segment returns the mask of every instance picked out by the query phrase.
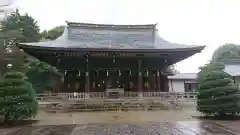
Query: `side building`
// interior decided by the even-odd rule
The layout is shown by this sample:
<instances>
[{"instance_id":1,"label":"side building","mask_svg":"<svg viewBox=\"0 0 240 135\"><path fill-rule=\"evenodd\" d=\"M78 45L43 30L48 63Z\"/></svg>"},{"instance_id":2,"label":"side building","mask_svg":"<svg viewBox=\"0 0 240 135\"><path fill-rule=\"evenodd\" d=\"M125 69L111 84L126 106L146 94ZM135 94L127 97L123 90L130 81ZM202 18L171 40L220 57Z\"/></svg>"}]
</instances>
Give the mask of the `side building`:
<instances>
[{"instance_id":1,"label":"side building","mask_svg":"<svg viewBox=\"0 0 240 135\"><path fill-rule=\"evenodd\" d=\"M197 74L195 73L179 73L174 75L168 76L169 88L169 92L195 92L197 87ZM240 65L239 61L238 63L234 62L236 63L231 63L225 64L225 68L224 71L231 76L233 80L236 85L240 86Z\"/></svg>"},{"instance_id":2,"label":"side building","mask_svg":"<svg viewBox=\"0 0 240 135\"><path fill-rule=\"evenodd\" d=\"M63 81L62 87L57 91L62 92L103 92L109 89L115 89L120 88L125 91L146 92L154 91L163 92L168 92L169 90L168 80L167 76L172 74L172 73L169 67L170 66L191 56L202 51L205 46L177 44L169 42L160 37L157 29L156 24L137 25L121 25L99 24L68 22L64 32L57 40L32 43L19 43L16 45L27 53L37 58L54 66L65 75Z\"/></svg>"},{"instance_id":3,"label":"side building","mask_svg":"<svg viewBox=\"0 0 240 135\"><path fill-rule=\"evenodd\" d=\"M197 80L196 82L197 74L195 73L178 73L180 74L171 75L173 76L168 76L169 84L169 92L192 92L196 91L197 85Z\"/></svg>"}]
</instances>

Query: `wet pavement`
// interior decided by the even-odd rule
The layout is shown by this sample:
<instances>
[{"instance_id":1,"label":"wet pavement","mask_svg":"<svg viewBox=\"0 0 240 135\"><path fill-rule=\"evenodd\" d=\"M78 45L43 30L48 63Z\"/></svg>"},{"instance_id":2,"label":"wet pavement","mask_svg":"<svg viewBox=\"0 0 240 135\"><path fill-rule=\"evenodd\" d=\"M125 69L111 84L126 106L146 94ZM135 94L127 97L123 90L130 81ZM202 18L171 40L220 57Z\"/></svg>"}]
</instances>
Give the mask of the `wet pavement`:
<instances>
[{"instance_id":1,"label":"wet pavement","mask_svg":"<svg viewBox=\"0 0 240 135\"><path fill-rule=\"evenodd\" d=\"M146 111L148 112L142 111L138 111L118 112L114 111L110 112L88 112L66 113L49 113L39 112L38 116L35 118L40 121L36 124L39 125L61 125L76 124L80 124L101 123L128 123L135 124L152 122L171 121L183 121L196 120L196 118L191 116L197 116L201 115L197 112L193 110L162 110L160 111Z\"/></svg>"},{"instance_id":2,"label":"wet pavement","mask_svg":"<svg viewBox=\"0 0 240 135\"><path fill-rule=\"evenodd\" d=\"M141 124L123 124L119 123L93 124L66 125L60 125L50 126L52 125L44 126L43 125L29 126L20 128L16 128L12 131L5 129L0 129L0 134L3 135L240 135L240 132L237 132L238 129L231 128L231 129L221 124L211 121L180 121L176 122L156 122ZM227 124L231 127L231 122L225 122ZM240 122L234 123L240 125Z\"/></svg>"},{"instance_id":3,"label":"wet pavement","mask_svg":"<svg viewBox=\"0 0 240 135\"><path fill-rule=\"evenodd\" d=\"M240 121L230 121L198 120L195 116L200 116L200 113L190 109L190 110L185 109L177 111L177 110L172 111L168 110L164 111L142 112L143 111L129 112L94 112L72 113L59 113L53 114L40 111L39 112L36 118L39 121L32 126L28 126L9 128L0 128L0 135L240 135Z\"/></svg>"}]
</instances>

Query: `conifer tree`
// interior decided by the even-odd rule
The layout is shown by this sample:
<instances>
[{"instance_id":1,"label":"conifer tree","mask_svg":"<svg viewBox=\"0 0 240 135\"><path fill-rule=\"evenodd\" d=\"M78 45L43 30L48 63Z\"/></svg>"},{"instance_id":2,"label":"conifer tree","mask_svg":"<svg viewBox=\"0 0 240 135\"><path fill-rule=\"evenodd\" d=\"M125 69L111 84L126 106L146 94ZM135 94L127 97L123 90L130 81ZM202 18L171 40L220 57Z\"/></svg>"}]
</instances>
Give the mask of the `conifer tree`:
<instances>
[{"instance_id":1,"label":"conifer tree","mask_svg":"<svg viewBox=\"0 0 240 135\"><path fill-rule=\"evenodd\" d=\"M25 80L27 79L25 75L20 72L8 72L1 81L0 84L0 110L2 114L5 118L5 122L9 121L10 120L17 120L28 119L35 116L36 114L37 108L37 104L35 92L31 85L32 84Z\"/></svg>"},{"instance_id":2,"label":"conifer tree","mask_svg":"<svg viewBox=\"0 0 240 135\"><path fill-rule=\"evenodd\" d=\"M228 115L235 115L240 112L240 108L239 103L240 103L239 88L236 86L234 84L231 76L224 72L224 65L221 63L210 63L200 68L201 70L198 74L198 81L199 83L197 101L197 110L207 115L223 116Z\"/></svg>"}]
</instances>

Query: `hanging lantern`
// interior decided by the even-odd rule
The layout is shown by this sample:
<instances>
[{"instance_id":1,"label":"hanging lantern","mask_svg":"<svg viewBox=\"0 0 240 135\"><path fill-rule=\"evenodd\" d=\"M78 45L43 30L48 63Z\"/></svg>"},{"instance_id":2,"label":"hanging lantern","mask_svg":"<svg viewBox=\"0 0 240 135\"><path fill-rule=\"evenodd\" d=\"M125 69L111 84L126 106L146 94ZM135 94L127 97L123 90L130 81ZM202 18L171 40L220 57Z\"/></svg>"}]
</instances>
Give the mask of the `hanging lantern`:
<instances>
[{"instance_id":1,"label":"hanging lantern","mask_svg":"<svg viewBox=\"0 0 240 135\"><path fill-rule=\"evenodd\" d=\"M129 76L132 76L132 73L130 69L129 74Z\"/></svg>"},{"instance_id":2,"label":"hanging lantern","mask_svg":"<svg viewBox=\"0 0 240 135\"><path fill-rule=\"evenodd\" d=\"M118 75L121 76L121 72L122 71L118 70Z\"/></svg>"},{"instance_id":3,"label":"hanging lantern","mask_svg":"<svg viewBox=\"0 0 240 135\"><path fill-rule=\"evenodd\" d=\"M78 76L81 76L81 71L78 71Z\"/></svg>"},{"instance_id":4,"label":"hanging lantern","mask_svg":"<svg viewBox=\"0 0 240 135\"><path fill-rule=\"evenodd\" d=\"M148 77L149 73L148 74L148 69L146 72L146 76Z\"/></svg>"},{"instance_id":5,"label":"hanging lantern","mask_svg":"<svg viewBox=\"0 0 240 135\"><path fill-rule=\"evenodd\" d=\"M64 72L65 76L67 73L66 69Z\"/></svg>"},{"instance_id":6,"label":"hanging lantern","mask_svg":"<svg viewBox=\"0 0 240 135\"><path fill-rule=\"evenodd\" d=\"M109 73L107 69L107 76L109 76Z\"/></svg>"},{"instance_id":7,"label":"hanging lantern","mask_svg":"<svg viewBox=\"0 0 240 135\"><path fill-rule=\"evenodd\" d=\"M157 72L157 76L161 75L160 74L159 69Z\"/></svg>"}]
</instances>

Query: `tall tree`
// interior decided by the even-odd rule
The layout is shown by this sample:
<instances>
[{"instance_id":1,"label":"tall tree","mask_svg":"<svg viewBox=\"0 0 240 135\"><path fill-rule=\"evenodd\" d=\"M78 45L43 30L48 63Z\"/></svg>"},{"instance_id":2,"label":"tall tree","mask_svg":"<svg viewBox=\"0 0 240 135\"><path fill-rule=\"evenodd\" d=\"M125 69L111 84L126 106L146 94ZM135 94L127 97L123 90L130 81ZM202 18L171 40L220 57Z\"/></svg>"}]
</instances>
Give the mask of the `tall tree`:
<instances>
[{"instance_id":1,"label":"tall tree","mask_svg":"<svg viewBox=\"0 0 240 135\"><path fill-rule=\"evenodd\" d=\"M20 51L14 44L6 44L5 49L6 51L6 47L11 48L9 49L13 51L7 55L2 55L6 58L4 58L5 63L4 68L7 68L6 64L10 64L13 66L7 70L10 71L18 71L26 73L30 82L31 82L36 89L40 86L44 88L45 89L48 85L48 89L53 86L53 81L52 79L60 78L59 74L55 68L45 63L41 62L33 57ZM7 32L11 31L13 32L6 35L8 36L4 38L6 39L15 39L14 42L36 42L40 41L41 37L41 35L39 31L39 27L36 22L32 17L27 14L21 15L17 9L16 12L12 13L6 20L3 24L3 33L7 33ZM44 80L51 80L46 82L40 81L37 79L39 76L43 76L44 73ZM24 54L20 56L19 54ZM0 62L2 62L1 59ZM16 34L11 34L14 33ZM45 72L40 72L43 71Z\"/></svg>"},{"instance_id":2,"label":"tall tree","mask_svg":"<svg viewBox=\"0 0 240 135\"><path fill-rule=\"evenodd\" d=\"M56 26L58 27L54 27L54 28L47 31L48 30L46 30L41 33L42 39L43 40L54 40L60 36L61 36L64 31L64 26Z\"/></svg>"},{"instance_id":3,"label":"tall tree","mask_svg":"<svg viewBox=\"0 0 240 135\"><path fill-rule=\"evenodd\" d=\"M239 92L240 92L238 87L234 85L232 78L228 74L223 71L224 67L224 64L220 63L210 63L200 68L201 70L198 74L198 81L199 83L197 99L197 110L205 114L210 115L222 116L227 115L235 115L239 113L240 111L240 99Z\"/></svg>"},{"instance_id":4,"label":"tall tree","mask_svg":"<svg viewBox=\"0 0 240 135\"><path fill-rule=\"evenodd\" d=\"M236 62L240 62L240 46L235 44L226 44L220 47L214 52L212 57L212 61L223 62L221 63Z\"/></svg>"},{"instance_id":5,"label":"tall tree","mask_svg":"<svg viewBox=\"0 0 240 135\"><path fill-rule=\"evenodd\" d=\"M8 64L10 64L13 66L10 68L7 69L9 70L21 71L24 69L23 65L25 61L25 59L27 55L22 52L15 46L15 42L36 42L40 40L39 26L38 26L36 21L30 16L26 14L24 15L20 15L19 10L16 10L16 12L14 12L9 16L7 18L3 23L2 33L0 33L0 35L4 38L1 38L5 40L3 50L1 51L2 57L3 55L1 62L5 64L0 66L6 69ZM2 70L7 71L7 70L2 69Z\"/></svg>"},{"instance_id":6,"label":"tall tree","mask_svg":"<svg viewBox=\"0 0 240 135\"><path fill-rule=\"evenodd\" d=\"M19 10L16 10L16 12L13 12L6 20L3 24L3 28L5 31L9 31L13 30L14 31L18 31L21 35L22 36L15 39L19 42L38 42L40 40L41 36L39 32L40 30L38 24L37 26L37 21L36 21L30 16L28 14L20 15Z\"/></svg>"}]
</instances>

